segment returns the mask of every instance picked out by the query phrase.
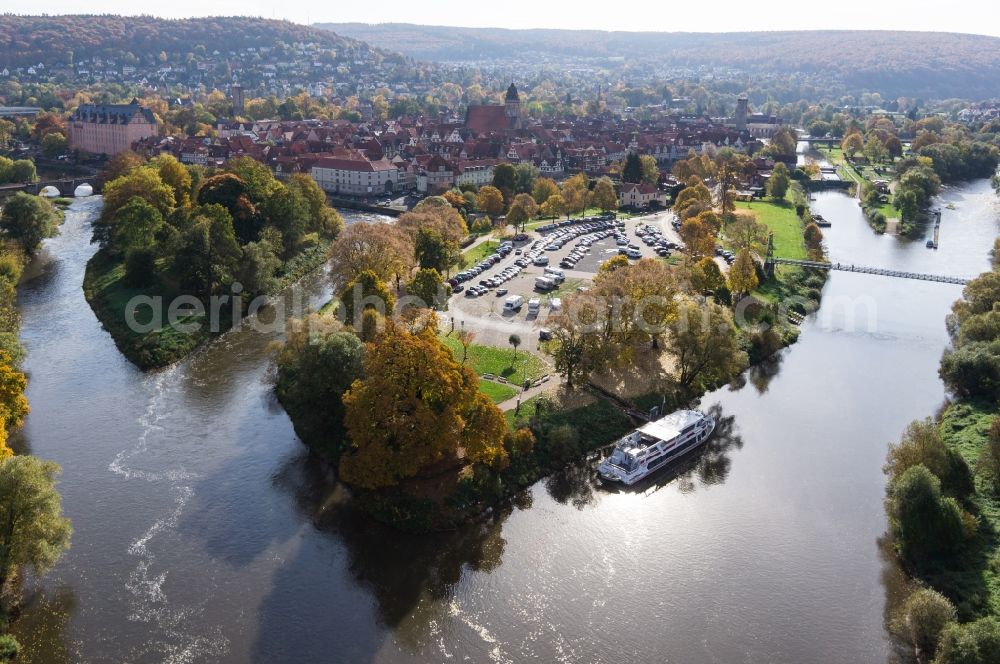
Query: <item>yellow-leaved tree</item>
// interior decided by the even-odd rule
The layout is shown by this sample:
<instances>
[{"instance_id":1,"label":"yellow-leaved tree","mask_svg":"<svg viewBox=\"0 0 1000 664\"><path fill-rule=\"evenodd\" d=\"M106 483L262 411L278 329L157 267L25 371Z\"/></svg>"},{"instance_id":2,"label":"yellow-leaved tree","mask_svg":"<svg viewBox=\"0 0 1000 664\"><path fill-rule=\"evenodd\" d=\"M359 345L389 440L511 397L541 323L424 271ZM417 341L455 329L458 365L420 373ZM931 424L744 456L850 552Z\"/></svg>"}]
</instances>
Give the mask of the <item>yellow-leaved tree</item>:
<instances>
[{"instance_id":1,"label":"yellow-leaved tree","mask_svg":"<svg viewBox=\"0 0 1000 664\"><path fill-rule=\"evenodd\" d=\"M461 366L437 336L435 316L430 315L424 324L412 330L394 320L386 320L384 329L366 347L363 378L355 381L343 398L346 426L351 443L350 450L340 459L340 476L349 484L370 489L392 486L436 464L457 462L459 458L500 468L507 463L507 453L502 444L506 427L502 413L478 388L478 380L471 370Z\"/></svg>"}]
</instances>

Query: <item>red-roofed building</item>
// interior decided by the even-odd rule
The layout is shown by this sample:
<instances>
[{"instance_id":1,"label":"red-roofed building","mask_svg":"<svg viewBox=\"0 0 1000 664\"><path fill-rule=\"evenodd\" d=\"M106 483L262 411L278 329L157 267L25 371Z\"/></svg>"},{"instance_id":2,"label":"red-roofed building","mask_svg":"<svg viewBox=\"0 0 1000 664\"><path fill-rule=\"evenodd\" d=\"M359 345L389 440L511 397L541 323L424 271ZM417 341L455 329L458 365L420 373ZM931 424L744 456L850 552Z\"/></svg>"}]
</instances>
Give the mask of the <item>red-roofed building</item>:
<instances>
[{"instance_id":1,"label":"red-roofed building","mask_svg":"<svg viewBox=\"0 0 1000 664\"><path fill-rule=\"evenodd\" d=\"M311 175L324 190L330 193L360 196L379 195L396 191L399 177L397 166L384 158L376 161L370 161L366 159L350 159L333 157L318 159L311 167Z\"/></svg>"}]
</instances>

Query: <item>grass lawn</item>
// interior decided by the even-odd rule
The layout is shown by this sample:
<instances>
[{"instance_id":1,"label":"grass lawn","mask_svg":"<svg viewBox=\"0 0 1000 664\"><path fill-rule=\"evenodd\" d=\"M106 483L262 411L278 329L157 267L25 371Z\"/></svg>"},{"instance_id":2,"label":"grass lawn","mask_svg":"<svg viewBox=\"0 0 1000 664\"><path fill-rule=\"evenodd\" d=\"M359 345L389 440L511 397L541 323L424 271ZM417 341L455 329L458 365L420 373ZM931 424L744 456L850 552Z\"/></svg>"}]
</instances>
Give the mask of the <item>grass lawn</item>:
<instances>
[{"instance_id":1,"label":"grass lawn","mask_svg":"<svg viewBox=\"0 0 1000 664\"><path fill-rule=\"evenodd\" d=\"M516 352L516 360L512 347L503 348L477 344L473 344L469 346L467 363L477 375L490 374L501 376L519 384L526 378L533 380L545 374L548 370L542 359L533 353L522 348ZM441 335L442 340L451 350L456 359L461 360L463 349L455 335ZM522 344L532 341L522 338Z\"/></svg>"},{"instance_id":2,"label":"grass lawn","mask_svg":"<svg viewBox=\"0 0 1000 664\"><path fill-rule=\"evenodd\" d=\"M515 396L518 390L510 386L492 382L492 381L481 380L479 390L486 395L495 403L500 403Z\"/></svg>"},{"instance_id":3,"label":"grass lawn","mask_svg":"<svg viewBox=\"0 0 1000 664\"><path fill-rule=\"evenodd\" d=\"M626 415L603 399L598 399L587 405L566 410L543 411L540 417L546 428L569 424L578 432L582 449L592 449L611 443L635 427ZM523 402L517 416L512 409L504 414L509 428L513 428L528 424L536 412L536 404L541 396L536 396Z\"/></svg>"},{"instance_id":4,"label":"grass lawn","mask_svg":"<svg viewBox=\"0 0 1000 664\"><path fill-rule=\"evenodd\" d=\"M736 202L735 210L751 210L760 222L768 226L774 237L775 257L802 260L807 259L807 254L803 239L803 229L801 221L796 214L794 206L787 200L775 201L769 199L764 201L742 202Z\"/></svg>"},{"instance_id":5,"label":"grass lawn","mask_svg":"<svg viewBox=\"0 0 1000 664\"><path fill-rule=\"evenodd\" d=\"M972 498L972 505L980 520L980 525L976 538L970 542L959 558L946 568L933 571L927 578L934 586L955 598L961 619L969 619L988 612L1000 616L1000 497L991 492L982 476L976 478L976 493ZM947 408L942 417L940 427L945 443L960 453L973 471L981 451L986 443L990 426L997 413L996 405L984 402L957 402Z\"/></svg>"},{"instance_id":6,"label":"grass lawn","mask_svg":"<svg viewBox=\"0 0 1000 664\"><path fill-rule=\"evenodd\" d=\"M462 257L466 260L468 265L474 265L486 257L496 252L499 246L499 241L493 240L487 240L478 245L467 250L462 253Z\"/></svg>"},{"instance_id":7,"label":"grass lawn","mask_svg":"<svg viewBox=\"0 0 1000 664\"><path fill-rule=\"evenodd\" d=\"M169 303L181 294L173 285L163 281L146 288L131 288L124 283L124 264L114 259L102 249L88 262L84 280L85 294L95 313L112 336L121 352L131 361L143 369L165 366L182 357L210 336L208 321L204 314L187 316L178 320L177 324L197 324L199 329L193 332L181 332L176 325L167 327ZM126 311L132 298L138 296L159 296L159 312L153 312L147 304L133 310L136 322L143 325L151 322L154 313L165 327L145 333L133 331L126 323Z\"/></svg>"}]
</instances>

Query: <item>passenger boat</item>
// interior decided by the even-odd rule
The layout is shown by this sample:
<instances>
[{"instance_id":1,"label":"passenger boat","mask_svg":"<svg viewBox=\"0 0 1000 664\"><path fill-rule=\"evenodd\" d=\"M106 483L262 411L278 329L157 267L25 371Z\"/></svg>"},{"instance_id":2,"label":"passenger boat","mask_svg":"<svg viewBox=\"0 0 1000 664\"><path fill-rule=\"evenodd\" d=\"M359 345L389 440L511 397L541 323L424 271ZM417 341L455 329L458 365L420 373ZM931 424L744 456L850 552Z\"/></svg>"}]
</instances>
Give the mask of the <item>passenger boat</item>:
<instances>
[{"instance_id":1,"label":"passenger boat","mask_svg":"<svg viewBox=\"0 0 1000 664\"><path fill-rule=\"evenodd\" d=\"M701 446L712 434L716 425L715 419L695 410L680 410L655 421L643 425L618 441L612 453L598 465L598 476L602 481L631 485L653 473L670 462Z\"/></svg>"}]
</instances>

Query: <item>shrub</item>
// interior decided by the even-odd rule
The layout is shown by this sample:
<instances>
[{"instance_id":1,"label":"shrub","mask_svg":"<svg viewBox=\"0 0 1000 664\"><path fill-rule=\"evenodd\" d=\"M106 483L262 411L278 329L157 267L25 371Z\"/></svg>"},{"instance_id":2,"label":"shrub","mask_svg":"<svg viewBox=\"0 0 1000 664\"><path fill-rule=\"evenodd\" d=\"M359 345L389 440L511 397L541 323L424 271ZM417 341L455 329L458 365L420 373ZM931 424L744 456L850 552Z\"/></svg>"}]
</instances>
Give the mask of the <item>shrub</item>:
<instances>
[{"instance_id":1,"label":"shrub","mask_svg":"<svg viewBox=\"0 0 1000 664\"><path fill-rule=\"evenodd\" d=\"M941 634L934 664L997 664L1000 660L1000 620L991 616L966 624L952 623L946 626Z\"/></svg>"},{"instance_id":2,"label":"shrub","mask_svg":"<svg viewBox=\"0 0 1000 664\"><path fill-rule=\"evenodd\" d=\"M887 500L887 510L897 545L903 558L914 563L921 563L953 552L966 537L967 533L961 509L953 498L941 496L940 481L926 466L919 464L909 468L891 483Z\"/></svg>"},{"instance_id":3,"label":"shrub","mask_svg":"<svg viewBox=\"0 0 1000 664\"><path fill-rule=\"evenodd\" d=\"M942 488L947 494L962 498L974 492L974 485L971 472L963 458L956 452L948 448L941 437L938 425L928 418L922 421L915 421L910 424L898 444L891 444L887 456L887 462L883 469L891 481L900 476L908 469L917 465L922 465L932 472L941 482Z\"/></svg>"},{"instance_id":4,"label":"shrub","mask_svg":"<svg viewBox=\"0 0 1000 664\"><path fill-rule=\"evenodd\" d=\"M956 349L946 350L940 364L939 375L950 390L960 397L983 397L994 398L1000 394L1000 340L990 342L970 342Z\"/></svg>"},{"instance_id":5,"label":"shrub","mask_svg":"<svg viewBox=\"0 0 1000 664\"><path fill-rule=\"evenodd\" d=\"M0 661L10 661L17 657L20 651L20 644L11 634L4 634L0 636Z\"/></svg>"},{"instance_id":6,"label":"shrub","mask_svg":"<svg viewBox=\"0 0 1000 664\"><path fill-rule=\"evenodd\" d=\"M915 648L919 653L929 655L935 652L942 632L947 625L956 620L956 609L948 599L934 590L927 588L922 588L915 591L907 598L893 624L894 630L900 637Z\"/></svg>"}]
</instances>

